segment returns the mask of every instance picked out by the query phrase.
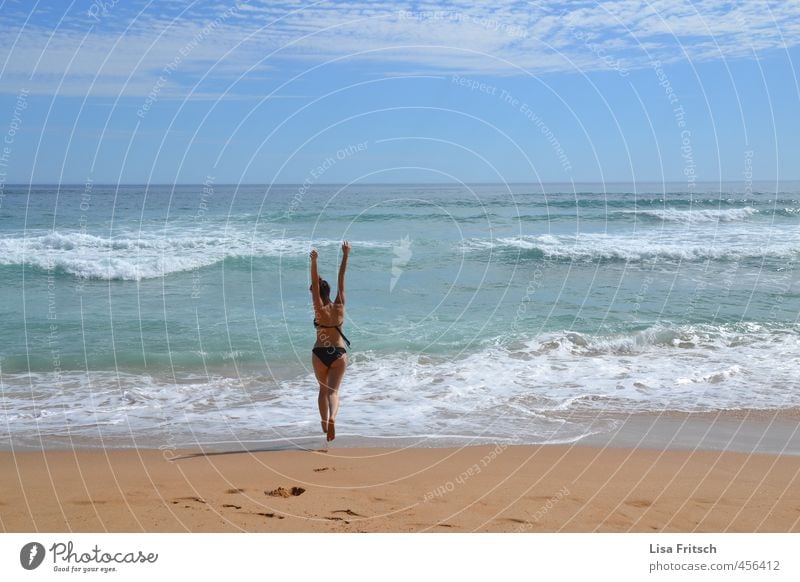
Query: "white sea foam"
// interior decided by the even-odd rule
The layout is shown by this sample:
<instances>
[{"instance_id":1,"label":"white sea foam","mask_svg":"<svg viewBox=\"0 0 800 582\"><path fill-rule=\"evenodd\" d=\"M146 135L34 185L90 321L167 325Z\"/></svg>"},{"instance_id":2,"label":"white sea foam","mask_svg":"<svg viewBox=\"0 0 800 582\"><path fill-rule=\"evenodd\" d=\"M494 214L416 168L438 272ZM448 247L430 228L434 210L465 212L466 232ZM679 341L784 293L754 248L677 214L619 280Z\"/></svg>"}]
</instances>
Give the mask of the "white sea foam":
<instances>
[{"instance_id":1,"label":"white sea foam","mask_svg":"<svg viewBox=\"0 0 800 582\"><path fill-rule=\"evenodd\" d=\"M708 233L654 232L625 234L583 233L576 235L526 235L514 237L502 237L492 240L475 238L466 240L461 244L464 251L484 251L539 252L541 256L559 260L591 261L598 260L640 261L654 260L687 261L756 259L761 258L784 259L796 257L800 254L800 244L794 230L784 229L762 230L740 229L735 232L719 234L712 232Z\"/></svg>"},{"instance_id":2,"label":"white sea foam","mask_svg":"<svg viewBox=\"0 0 800 582\"><path fill-rule=\"evenodd\" d=\"M624 212L627 214L652 218L662 221L672 222L686 224L709 223L737 221L745 220L759 212L756 208L748 207L729 209L703 209L683 210L671 208L658 209L654 210L630 210Z\"/></svg>"},{"instance_id":3,"label":"white sea foam","mask_svg":"<svg viewBox=\"0 0 800 582\"><path fill-rule=\"evenodd\" d=\"M79 232L32 232L25 236L0 237L0 265L26 264L49 270L60 270L81 278L116 280L137 280L161 277L178 272L187 271L215 264L228 258L247 257L301 257L309 252L312 243L309 239L283 237L276 233L269 235L254 235L252 231L213 235L202 234L189 230L178 230L168 233L152 232L114 237L102 237ZM340 241L314 240L313 244L318 247L337 246ZM368 242L358 243L363 247L377 244Z\"/></svg>"},{"instance_id":4,"label":"white sea foam","mask_svg":"<svg viewBox=\"0 0 800 582\"><path fill-rule=\"evenodd\" d=\"M800 337L796 328L776 329L754 324L659 326L623 336L589 336L572 332L550 333L527 339L504 340L469 355L447 358L425 354L353 352L342 393L341 425L352 433L389 437L425 435L505 438L527 443L568 442L601 430L609 430L612 424L584 420L587 412L608 411L619 413L759 409L776 410L800 406ZM16 439L72 435L108 439L133 436L150 445L197 439L288 437L301 438L317 431L316 386L312 371L299 369L284 378L250 375L237 378L195 375L169 379L135 374L63 372L57 380L46 374L5 375L0 412L0 427L7 427Z\"/></svg>"}]
</instances>

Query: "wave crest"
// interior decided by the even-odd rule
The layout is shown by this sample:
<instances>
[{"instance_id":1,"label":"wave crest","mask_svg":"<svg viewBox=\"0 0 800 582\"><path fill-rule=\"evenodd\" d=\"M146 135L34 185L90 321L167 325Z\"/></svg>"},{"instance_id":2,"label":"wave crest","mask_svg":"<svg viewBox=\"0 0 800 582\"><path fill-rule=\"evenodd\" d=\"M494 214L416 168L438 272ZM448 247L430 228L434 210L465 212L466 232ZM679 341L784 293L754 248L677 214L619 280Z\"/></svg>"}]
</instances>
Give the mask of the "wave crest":
<instances>
[{"instance_id":1,"label":"wave crest","mask_svg":"<svg viewBox=\"0 0 800 582\"><path fill-rule=\"evenodd\" d=\"M626 214L632 214L638 217L644 217L650 219L654 219L661 222L671 222L683 224L714 223L745 220L761 211L749 206L741 208L727 209L704 209L682 210L671 208L648 210L635 210L627 211Z\"/></svg>"},{"instance_id":2,"label":"wave crest","mask_svg":"<svg viewBox=\"0 0 800 582\"><path fill-rule=\"evenodd\" d=\"M18 236L0 239L0 265L30 265L44 270L63 272L80 278L108 280L138 280L163 277L172 273L182 272L210 266L230 258L257 257L300 257L307 253L312 243L307 239L237 233L215 236L204 235L189 231L177 232L170 235L147 233L140 236L102 237L80 232L61 233L56 231L25 236ZM322 247L338 245L338 241L320 240L312 244Z\"/></svg>"},{"instance_id":3,"label":"wave crest","mask_svg":"<svg viewBox=\"0 0 800 582\"><path fill-rule=\"evenodd\" d=\"M659 260L670 261L703 261L707 260L730 261L767 258L774 259L785 259L796 257L800 250L800 246L795 238L789 235L773 236L770 246L763 246L763 236L743 236L732 237L728 240L713 240L708 245L697 239L683 240L677 237L661 236L647 236L613 235L598 233L590 233L577 236L529 235L514 237L501 237L493 240L481 239L468 239L461 244L465 252L495 252L532 259L546 258L558 261L575 261L642 262Z\"/></svg>"}]
</instances>

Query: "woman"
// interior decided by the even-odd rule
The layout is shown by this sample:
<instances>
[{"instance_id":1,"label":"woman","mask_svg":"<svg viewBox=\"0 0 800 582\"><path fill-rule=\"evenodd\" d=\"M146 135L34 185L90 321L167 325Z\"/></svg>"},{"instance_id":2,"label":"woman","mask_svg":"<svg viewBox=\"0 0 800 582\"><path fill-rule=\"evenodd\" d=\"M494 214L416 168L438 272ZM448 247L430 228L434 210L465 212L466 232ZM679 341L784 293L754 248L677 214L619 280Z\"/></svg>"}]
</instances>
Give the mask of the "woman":
<instances>
[{"instance_id":1,"label":"woman","mask_svg":"<svg viewBox=\"0 0 800 582\"><path fill-rule=\"evenodd\" d=\"M314 323L317 337L312 352L312 362L319 385L318 405L321 418L322 430L327 436L328 441L335 440L335 421L339 406L339 390L347 365L345 342L349 347L349 342L342 332L341 326L344 322L345 308L345 274L349 252L351 248L348 240L342 243L342 258L338 276L338 286L336 299L332 303L330 297L330 285L318 275L317 264L318 253L315 249L310 252L311 262L311 290L315 316Z\"/></svg>"}]
</instances>

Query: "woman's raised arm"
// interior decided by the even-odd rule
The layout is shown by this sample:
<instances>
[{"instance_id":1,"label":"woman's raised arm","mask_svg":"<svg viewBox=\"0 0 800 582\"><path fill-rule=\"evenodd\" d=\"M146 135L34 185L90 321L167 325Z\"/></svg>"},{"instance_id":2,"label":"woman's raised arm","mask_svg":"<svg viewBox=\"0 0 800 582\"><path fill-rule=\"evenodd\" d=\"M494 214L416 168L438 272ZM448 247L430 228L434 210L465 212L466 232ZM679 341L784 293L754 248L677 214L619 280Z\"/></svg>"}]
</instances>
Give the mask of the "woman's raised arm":
<instances>
[{"instance_id":1,"label":"woman's raised arm","mask_svg":"<svg viewBox=\"0 0 800 582\"><path fill-rule=\"evenodd\" d=\"M310 252L311 264L311 283L312 299L315 312L319 310L322 306L322 301L320 295L318 269L317 264L318 252L314 249Z\"/></svg>"},{"instance_id":2,"label":"woman's raised arm","mask_svg":"<svg viewBox=\"0 0 800 582\"><path fill-rule=\"evenodd\" d=\"M344 241L342 245L342 257L338 275L337 294L335 301L338 304L345 304L345 275L349 253L351 249L351 245L348 241Z\"/></svg>"}]
</instances>

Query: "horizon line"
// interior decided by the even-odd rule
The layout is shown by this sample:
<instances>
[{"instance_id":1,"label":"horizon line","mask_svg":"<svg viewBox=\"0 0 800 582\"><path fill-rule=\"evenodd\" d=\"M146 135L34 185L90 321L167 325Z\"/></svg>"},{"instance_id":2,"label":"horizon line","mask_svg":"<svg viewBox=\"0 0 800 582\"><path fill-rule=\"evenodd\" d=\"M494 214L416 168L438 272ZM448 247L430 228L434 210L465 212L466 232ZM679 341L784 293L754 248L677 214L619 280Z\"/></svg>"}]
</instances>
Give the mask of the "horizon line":
<instances>
[{"instance_id":1,"label":"horizon line","mask_svg":"<svg viewBox=\"0 0 800 582\"><path fill-rule=\"evenodd\" d=\"M643 180L605 180L601 181L583 180L570 180L562 181L554 180L529 182L525 181L507 181L503 182L491 181L439 182L410 182L323 182L305 185L309 188L324 186L356 186L379 185L427 185L446 186L483 185L531 185L594 184L682 184L689 187L689 183L685 180L641 179ZM205 186L208 182L105 182L85 181L83 182L35 182L23 183L7 182L1 187L54 186L80 186L85 187L87 183L97 186ZM735 183L740 184L800 182L800 178L755 178L749 179L697 180L692 184L710 184ZM217 186L304 186L304 182L215 182L210 183Z\"/></svg>"}]
</instances>

